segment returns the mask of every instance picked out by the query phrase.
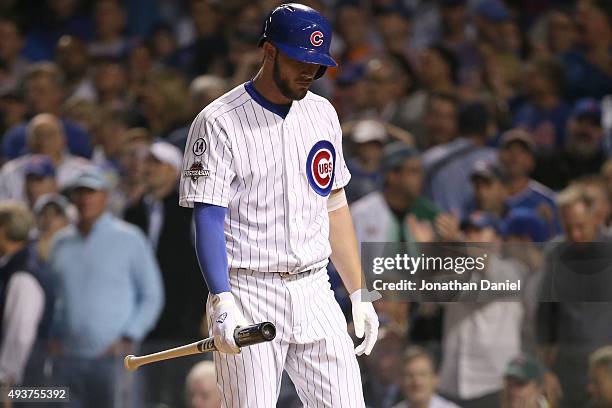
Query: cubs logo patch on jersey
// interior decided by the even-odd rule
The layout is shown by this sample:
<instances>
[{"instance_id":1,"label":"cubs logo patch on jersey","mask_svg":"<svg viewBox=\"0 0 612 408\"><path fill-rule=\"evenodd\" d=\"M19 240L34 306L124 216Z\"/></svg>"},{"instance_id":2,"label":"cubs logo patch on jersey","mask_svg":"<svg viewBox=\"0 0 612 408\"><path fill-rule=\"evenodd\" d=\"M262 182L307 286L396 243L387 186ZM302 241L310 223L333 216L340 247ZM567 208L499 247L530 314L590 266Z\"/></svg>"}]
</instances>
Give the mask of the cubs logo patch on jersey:
<instances>
[{"instance_id":1,"label":"cubs logo patch on jersey","mask_svg":"<svg viewBox=\"0 0 612 408\"><path fill-rule=\"evenodd\" d=\"M309 152L306 163L306 173L310 185L316 193L324 197L330 194L332 187L334 175L334 168L336 157L336 153L333 145L330 141L322 140L316 143Z\"/></svg>"}]
</instances>

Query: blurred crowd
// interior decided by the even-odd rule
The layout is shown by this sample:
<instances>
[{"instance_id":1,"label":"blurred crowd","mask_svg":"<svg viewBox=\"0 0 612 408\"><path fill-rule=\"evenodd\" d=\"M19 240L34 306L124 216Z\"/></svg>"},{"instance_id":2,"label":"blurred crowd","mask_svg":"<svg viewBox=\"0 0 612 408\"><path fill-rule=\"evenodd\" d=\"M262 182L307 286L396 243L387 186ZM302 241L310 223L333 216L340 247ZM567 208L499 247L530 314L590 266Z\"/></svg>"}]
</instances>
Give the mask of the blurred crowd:
<instances>
[{"instance_id":1,"label":"blurred crowd","mask_svg":"<svg viewBox=\"0 0 612 408\"><path fill-rule=\"evenodd\" d=\"M314 83L312 90L333 102L343 126L345 154L352 178L346 190L360 242L475 242L520 244L519 261L496 254L491 261L500 279L519 276L528 282L524 301L451 304L376 302L383 329L373 355L360 360L367 404L372 408L479 407L612 407L612 304L604 302L537 303L537 292L550 267L538 244L608 242L612 232L612 1L604 0L309 0L302 2L323 12L334 24L332 53L340 64ZM152 352L201 338L206 289L194 253L190 210L178 206L177 182L183 169L181 162L191 120L210 101L253 77L263 57L257 43L265 16L280 1L212 0L4 0L0 2L0 304L1 315L0 384L69 385L74 406L219 407L210 366L189 358L161 364L136 377L125 374L120 357L133 352ZM293 407L297 398L288 382L281 392L281 406ZM346 295L337 287L338 301L346 306Z\"/></svg>"}]
</instances>

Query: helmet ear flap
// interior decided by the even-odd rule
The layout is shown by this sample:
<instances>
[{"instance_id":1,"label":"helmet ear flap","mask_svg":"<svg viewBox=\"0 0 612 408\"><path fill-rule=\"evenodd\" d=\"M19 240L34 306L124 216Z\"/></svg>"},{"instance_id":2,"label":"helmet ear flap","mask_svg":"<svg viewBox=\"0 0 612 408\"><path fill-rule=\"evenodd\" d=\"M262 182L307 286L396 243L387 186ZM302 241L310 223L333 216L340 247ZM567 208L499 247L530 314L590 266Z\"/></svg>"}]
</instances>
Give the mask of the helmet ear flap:
<instances>
[{"instance_id":1,"label":"helmet ear flap","mask_svg":"<svg viewBox=\"0 0 612 408\"><path fill-rule=\"evenodd\" d=\"M321 78L325 73L328 67L321 65L318 70L314 77L315 80Z\"/></svg>"}]
</instances>

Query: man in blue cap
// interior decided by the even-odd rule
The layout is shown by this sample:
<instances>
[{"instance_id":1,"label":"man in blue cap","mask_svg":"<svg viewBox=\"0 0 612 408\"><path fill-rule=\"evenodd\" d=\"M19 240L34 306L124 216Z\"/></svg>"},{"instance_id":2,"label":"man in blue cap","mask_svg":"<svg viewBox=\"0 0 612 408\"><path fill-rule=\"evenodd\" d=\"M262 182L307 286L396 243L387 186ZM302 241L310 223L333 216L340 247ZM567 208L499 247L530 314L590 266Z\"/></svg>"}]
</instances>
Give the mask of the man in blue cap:
<instances>
[{"instance_id":1,"label":"man in blue cap","mask_svg":"<svg viewBox=\"0 0 612 408\"><path fill-rule=\"evenodd\" d=\"M118 375L117 366L125 355L130 353L153 327L161 311L164 299L161 275L151 247L144 235L137 227L119 219L107 212L107 203L110 184L101 168L90 166L81 172L69 185L68 193L78 212L76 223L58 232L48 260L48 264L57 288L52 330L56 351L62 356L57 361L57 383L71 388L70 398L77 406L98 407L110 407L122 381L127 379Z\"/></svg>"}]
</instances>

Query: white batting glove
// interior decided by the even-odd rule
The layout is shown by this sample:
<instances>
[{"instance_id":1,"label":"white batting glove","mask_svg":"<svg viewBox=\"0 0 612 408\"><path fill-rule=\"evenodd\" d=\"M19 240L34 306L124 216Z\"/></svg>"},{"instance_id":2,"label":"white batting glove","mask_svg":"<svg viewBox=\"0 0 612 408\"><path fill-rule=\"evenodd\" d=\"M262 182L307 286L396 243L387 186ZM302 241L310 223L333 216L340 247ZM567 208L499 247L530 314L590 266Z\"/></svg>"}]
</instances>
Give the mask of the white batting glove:
<instances>
[{"instance_id":1,"label":"white batting glove","mask_svg":"<svg viewBox=\"0 0 612 408\"><path fill-rule=\"evenodd\" d=\"M218 294L212 295L212 331L214 339L214 343L218 351L231 354L236 354L240 353L240 349L236 344L234 336L235 327L244 326L248 324L238 307L233 296L230 292L223 292Z\"/></svg>"},{"instance_id":2,"label":"white batting glove","mask_svg":"<svg viewBox=\"0 0 612 408\"><path fill-rule=\"evenodd\" d=\"M377 315L371 302L365 301L362 300L362 290L360 289L352 293L350 297L352 304L352 308L353 322L355 331L355 335L359 338L365 337L364 341L354 349L357 356L364 354L369 355L371 352L378 336L379 321Z\"/></svg>"}]
</instances>

